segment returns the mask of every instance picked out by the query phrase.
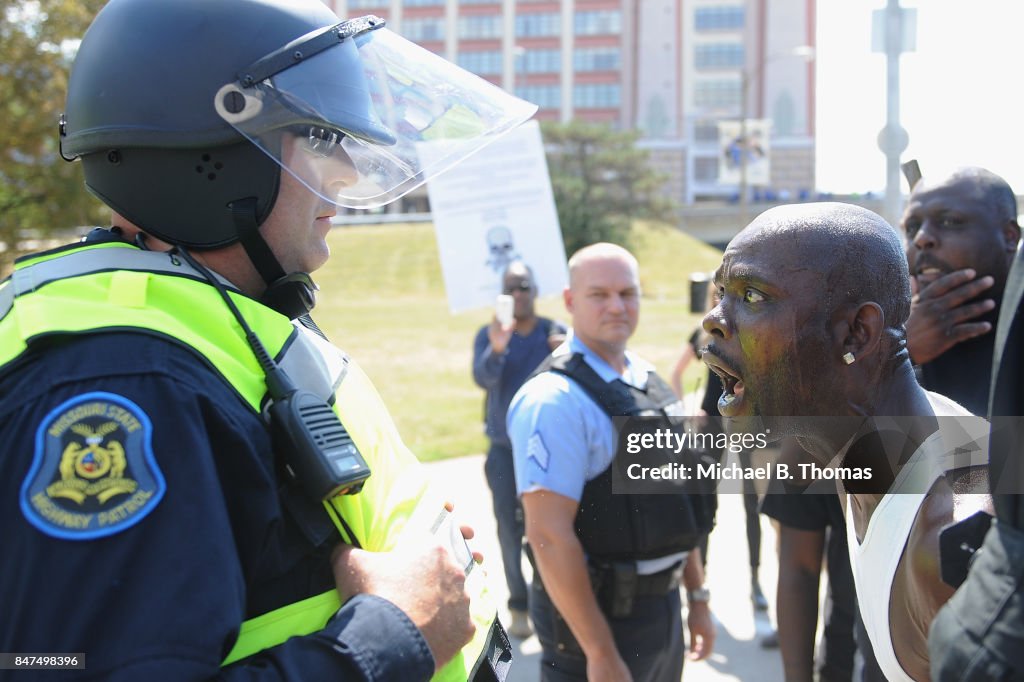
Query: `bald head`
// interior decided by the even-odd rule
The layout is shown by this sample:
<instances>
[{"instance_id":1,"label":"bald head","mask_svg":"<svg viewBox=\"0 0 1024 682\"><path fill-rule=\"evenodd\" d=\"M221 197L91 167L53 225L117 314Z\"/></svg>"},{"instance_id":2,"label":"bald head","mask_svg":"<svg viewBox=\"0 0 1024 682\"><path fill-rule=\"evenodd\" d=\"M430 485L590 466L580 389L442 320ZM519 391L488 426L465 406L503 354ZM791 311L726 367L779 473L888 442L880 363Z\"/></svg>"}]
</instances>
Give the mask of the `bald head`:
<instances>
[{"instance_id":1,"label":"bald head","mask_svg":"<svg viewBox=\"0 0 1024 682\"><path fill-rule=\"evenodd\" d=\"M598 243L579 250L569 260L570 282L564 293L566 308L572 317L573 331L576 337L618 371L623 371L626 344L638 325L640 296L638 265L635 257L622 247L608 243Z\"/></svg>"},{"instance_id":2,"label":"bald head","mask_svg":"<svg viewBox=\"0 0 1024 682\"><path fill-rule=\"evenodd\" d=\"M835 203L783 205L761 214L729 243L715 278L721 302L704 317L703 327L713 337L702 359L723 378L724 394L718 406L724 416L806 416L843 414L850 404L874 403L881 379L894 376L907 360L903 342L910 304L909 277L900 239L894 229L877 214L854 205Z\"/></svg>"},{"instance_id":3,"label":"bald head","mask_svg":"<svg viewBox=\"0 0 1024 682\"><path fill-rule=\"evenodd\" d=\"M622 247L611 243L601 242L581 248L568 260L569 278L569 287L574 288L579 285L579 272L590 267L595 263L603 261L618 261L627 265L638 279L638 263L636 259L629 251Z\"/></svg>"},{"instance_id":4,"label":"bald head","mask_svg":"<svg viewBox=\"0 0 1024 682\"><path fill-rule=\"evenodd\" d=\"M765 211L734 239L774 249L781 248L792 256L793 262L801 263L819 272L824 277L824 285L820 294L828 312L845 303L877 302L885 315L886 327L900 330L909 316L911 294L908 269L900 236L881 216L859 206L841 203L810 203L781 206Z\"/></svg>"},{"instance_id":5,"label":"bald head","mask_svg":"<svg viewBox=\"0 0 1024 682\"><path fill-rule=\"evenodd\" d=\"M532 276L532 270L521 260L514 260L508 264L503 273L503 274L530 275Z\"/></svg>"},{"instance_id":6,"label":"bald head","mask_svg":"<svg viewBox=\"0 0 1024 682\"><path fill-rule=\"evenodd\" d=\"M505 269L502 278L502 293L513 297L514 303L513 314L519 325L530 324L535 317L535 300L538 292L535 278L530 267L520 260L512 261ZM520 326L521 331L525 328Z\"/></svg>"},{"instance_id":7,"label":"bald head","mask_svg":"<svg viewBox=\"0 0 1024 682\"><path fill-rule=\"evenodd\" d=\"M990 208L994 220L1001 222L1017 220L1017 204L1014 192L1003 178L984 168L978 167L961 167L944 176L922 178L914 187L911 196L920 195L940 189L950 190L955 189L961 190L965 197L969 197Z\"/></svg>"}]
</instances>

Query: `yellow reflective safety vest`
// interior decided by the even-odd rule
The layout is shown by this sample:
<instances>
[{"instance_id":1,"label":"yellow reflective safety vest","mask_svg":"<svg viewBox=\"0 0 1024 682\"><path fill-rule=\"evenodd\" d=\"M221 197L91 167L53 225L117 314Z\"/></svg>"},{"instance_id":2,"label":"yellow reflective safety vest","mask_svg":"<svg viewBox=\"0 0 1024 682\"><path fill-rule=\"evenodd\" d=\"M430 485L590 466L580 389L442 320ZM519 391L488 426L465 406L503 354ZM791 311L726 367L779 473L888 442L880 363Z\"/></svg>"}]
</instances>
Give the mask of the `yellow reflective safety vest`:
<instances>
[{"instance_id":1,"label":"yellow reflective safety vest","mask_svg":"<svg viewBox=\"0 0 1024 682\"><path fill-rule=\"evenodd\" d=\"M134 328L157 334L192 349L208 362L252 410L259 415L267 404L265 377L242 331L217 290L175 253L144 251L127 243L105 242L67 247L19 261L12 276L0 285L0 370L19 360L32 342L50 335ZM349 357L321 337L225 284L234 303L275 361L286 370L295 385L313 392L331 404L373 472L359 494L333 498L323 506L345 540L370 551L390 551L401 541L428 536L445 503L444 495L430 484L419 462L402 442L393 421L371 381ZM319 631L342 605L336 589L246 620L225 665L279 644L290 638ZM432 679L450 681L470 679L487 659L499 668L508 666L508 643L496 622L496 607L483 570L475 569L466 580L477 634L462 652L440 670Z\"/></svg>"}]
</instances>

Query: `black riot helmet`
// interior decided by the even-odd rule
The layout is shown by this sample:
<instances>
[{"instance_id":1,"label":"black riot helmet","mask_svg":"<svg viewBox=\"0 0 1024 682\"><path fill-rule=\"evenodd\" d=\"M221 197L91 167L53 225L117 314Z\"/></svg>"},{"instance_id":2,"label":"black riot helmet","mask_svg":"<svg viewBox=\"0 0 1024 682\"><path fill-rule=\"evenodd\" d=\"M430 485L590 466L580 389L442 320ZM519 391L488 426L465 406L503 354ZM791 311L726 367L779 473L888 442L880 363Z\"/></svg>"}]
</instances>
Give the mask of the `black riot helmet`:
<instances>
[{"instance_id":1,"label":"black riot helmet","mask_svg":"<svg viewBox=\"0 0 1024 682\"><path fill-rule=\"evenodd\" d=\"M267 284L294 282L297 273L284 273L257 230L274 207L282 168L327 202L343 207L370 208L391 202L528 118L536 108L386 30L382 19L367 17L341 22L321 0L110 0L86 32L72 68L65 112L61 122L61 149L65 158L82 158L87 187L105 203L148 233L168 242L195 249L212 249L240 241ZM351 164L358 179L340 186L325 186L316 158ZM284 135L295 135L311 153L294 165L282 151Z\"/></svg>"}]
</instances>

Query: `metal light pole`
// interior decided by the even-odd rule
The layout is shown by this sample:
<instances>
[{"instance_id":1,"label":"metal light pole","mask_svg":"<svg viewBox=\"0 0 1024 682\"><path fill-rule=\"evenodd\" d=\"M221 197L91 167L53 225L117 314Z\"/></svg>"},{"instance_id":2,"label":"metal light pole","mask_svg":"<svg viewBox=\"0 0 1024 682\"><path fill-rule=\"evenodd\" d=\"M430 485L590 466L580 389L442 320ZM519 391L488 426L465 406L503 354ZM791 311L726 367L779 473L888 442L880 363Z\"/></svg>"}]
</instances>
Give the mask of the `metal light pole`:
<instances>
[{"instance_id":1,"label":"metal light pole","mask_svg":"<svg viewBox=\"0 0 1024 682\"><path fill-rule=\"evenodd\" d=\"M901 189L900 156L909 144L909 135L900 123L899 89L900 69L899 60L901 52L914 50L914 25L916 18L915 10L907 10L901 7L898 0L888 0L885 9L876 10L873 17L875 38L873 42L882 49L875 47L875 51L883 51L886 56L886 124L878 136L879 147L886 157L886 182L883 212L885 219L893 225L898 225L901 213Z\"/></svg>"}]
</instances>

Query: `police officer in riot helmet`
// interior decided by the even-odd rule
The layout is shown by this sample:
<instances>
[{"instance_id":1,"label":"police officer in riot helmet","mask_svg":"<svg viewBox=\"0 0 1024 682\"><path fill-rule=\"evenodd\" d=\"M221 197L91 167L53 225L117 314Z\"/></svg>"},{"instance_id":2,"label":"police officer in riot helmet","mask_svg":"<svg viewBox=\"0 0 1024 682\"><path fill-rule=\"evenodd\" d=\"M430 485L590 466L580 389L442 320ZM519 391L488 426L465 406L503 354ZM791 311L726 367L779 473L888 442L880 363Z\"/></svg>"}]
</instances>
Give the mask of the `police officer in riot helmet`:
<instances>
[{"instance_id":1,"label":"police officer in riot helmet","mask_svg":"<svg viewBox=\"0 0 1024 682\"><path fill-rule=\"evenodd\" d=\"M501 679L509 658L503 634L444 502L404 445L371 383L352 359L326 341L306 315L315 303L311 273L328 261L327 233L337 209L383 206L533 115L534 108L393 34L374 16L341 22L320 0L110 0L88 29L73 65L59 139L63 158L81 161L88 188L113 210L113 228L94 230L84 242L22 259L0 289L0 462L8 473L0 490L8 560L0 570L0 651L80 652L64 662L106 679L192 680L218 677L276 679ZM444 520L456 529L442 538L432 532Z\"/></svg>"}]
</instances>

